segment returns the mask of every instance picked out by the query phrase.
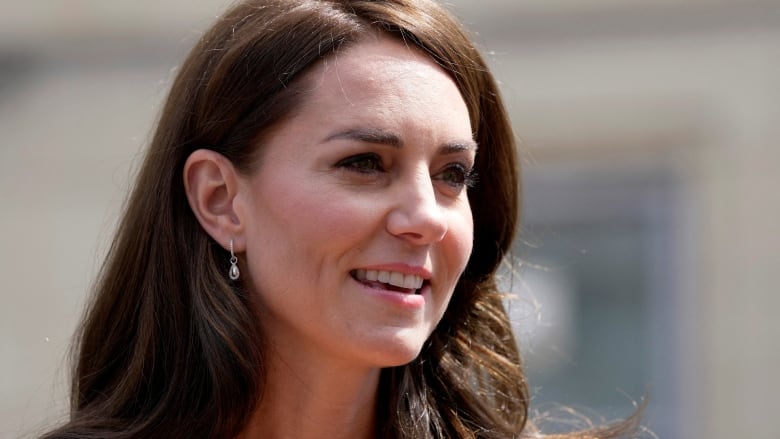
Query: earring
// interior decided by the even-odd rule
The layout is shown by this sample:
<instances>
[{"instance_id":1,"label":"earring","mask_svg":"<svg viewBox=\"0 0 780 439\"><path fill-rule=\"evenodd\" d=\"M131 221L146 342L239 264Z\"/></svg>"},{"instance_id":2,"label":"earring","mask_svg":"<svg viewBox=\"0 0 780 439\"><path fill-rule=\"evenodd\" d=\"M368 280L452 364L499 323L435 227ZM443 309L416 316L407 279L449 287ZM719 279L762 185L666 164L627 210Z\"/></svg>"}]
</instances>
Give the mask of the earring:
<instances>
[{"instance_id":1,"label":"earring","mask_svg":"<svg viewBox=\"0 0 780 439\"><path fill-rule=\"evenodd\" d=\"M239 266L238 268L237 262L238 260L234 253L233 243L233 239L230 239L229 245L230 249L231 258L230 259L231 266L229 270L229 278L234 281L239 279L240 275Z\"/></svg>"}]
</instances>

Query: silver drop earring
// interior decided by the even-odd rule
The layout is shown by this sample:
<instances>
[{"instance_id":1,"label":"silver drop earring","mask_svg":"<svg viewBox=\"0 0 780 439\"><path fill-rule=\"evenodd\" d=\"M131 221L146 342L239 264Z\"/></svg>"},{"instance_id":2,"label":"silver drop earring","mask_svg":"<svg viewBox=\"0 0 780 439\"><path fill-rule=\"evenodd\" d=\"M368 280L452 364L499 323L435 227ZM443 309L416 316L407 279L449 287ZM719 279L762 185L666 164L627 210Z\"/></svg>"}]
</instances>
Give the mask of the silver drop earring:
<instances>
[{"instance_id":1,"label":"silver drop earring","mask_svg":"<svg viewBox=\"0 0 780 439\"><path fill-rule=\"evenodd\" d=\"M229 278L234 281L239 279L240 275L240 271L237 262L238 260L234 253L233 243L233 239L230 239L229 245L230 249L231 258L230 259L231 266L229 270Z\"/></svg>"}]
</instances>

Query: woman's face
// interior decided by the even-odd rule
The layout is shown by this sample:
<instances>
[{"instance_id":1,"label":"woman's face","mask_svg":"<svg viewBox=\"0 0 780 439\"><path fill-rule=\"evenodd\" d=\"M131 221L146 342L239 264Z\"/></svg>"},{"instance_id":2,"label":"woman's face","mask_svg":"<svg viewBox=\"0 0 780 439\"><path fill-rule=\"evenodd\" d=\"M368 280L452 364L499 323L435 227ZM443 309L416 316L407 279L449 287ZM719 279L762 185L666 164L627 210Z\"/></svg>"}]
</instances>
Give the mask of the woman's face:
<instances>
[{"instance_id":1,"label":"woman's face","mask_svg":"<svg viewBox=\"0 0 780 439\"><path fill-rule=\"evenodd\" d=\"M245 228L246 260L250 289L260 297L261 324L271 344L306 358L330 358L370 367L387 367L406 363L414 359L444 312L472 249L473 223L466 190L476 153L467 108L452 79L427 56L385 36L353 46L327 59L305 77L307 91L300 109L262 138L259 169L240 181L243 218L249 218Z\"/></svg>"}]
</instances>

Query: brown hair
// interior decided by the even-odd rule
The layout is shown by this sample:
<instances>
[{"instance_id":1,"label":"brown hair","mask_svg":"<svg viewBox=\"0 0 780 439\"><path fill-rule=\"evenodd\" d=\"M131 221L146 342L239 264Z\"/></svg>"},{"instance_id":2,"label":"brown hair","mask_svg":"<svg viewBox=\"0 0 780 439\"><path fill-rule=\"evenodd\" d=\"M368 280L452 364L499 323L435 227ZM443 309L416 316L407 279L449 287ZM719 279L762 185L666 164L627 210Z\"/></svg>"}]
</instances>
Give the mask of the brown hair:
<instances>
[{"instance_id":1,"label":"brown hair","mask_svg":"<svg viewBox=\"0 0 780 439\"><path fill-rule=\"evenodd\" d=\"M384 32L426 51L456 81L470 114L473 133L480 147L475 166L480 181L468 192L474 219L474 248L445 315L416 360L403 366L383 370L380 380L377 437L430 438L519 438L526 427L529 397L514 337L496 285L495 272L511 246L519 211L519 179L513 135L496 84L485 63L457 21L432 0L248 0L231 7L198 42L179 71L96 285L93 300L80 329L72 386L70 422L45 437L156 438L183 437L231 438L241 431L263 393L262 335L255 317L253 299L244 289L225 280L227 253L203 231L187 204L181 172L186 159L195 149L208 148L221 153L242 171L251 172L258 136L295 110L301 93L297 78L320 60L376 31Z\"/></svg>"}]
</instances>

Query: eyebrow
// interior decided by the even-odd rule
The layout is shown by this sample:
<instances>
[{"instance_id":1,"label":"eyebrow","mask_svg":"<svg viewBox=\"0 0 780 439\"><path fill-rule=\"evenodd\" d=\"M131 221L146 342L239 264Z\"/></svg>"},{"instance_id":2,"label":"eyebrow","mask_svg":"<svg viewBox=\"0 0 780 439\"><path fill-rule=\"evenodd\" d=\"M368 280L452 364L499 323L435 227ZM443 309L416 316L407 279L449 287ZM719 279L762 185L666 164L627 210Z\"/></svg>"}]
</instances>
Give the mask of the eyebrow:
<instances>
[{"instance_id":1,"label":"eyebrow","mask_svg":"<svg viewBox=\"0 0 780 439\"><path fill-rule=\"evenodd\" d=\"M403 142L399 136L391 132L385 130L372 128L353 128L336 132L325 138L324 143L334 140L348 140L385 145L397 148L403 148ZM447 142L441 145L440 151L444 154L451 154L473 150L475 153L478 149L478 144L472 139L467 140Z\"/></svg>"}]
</instances>

